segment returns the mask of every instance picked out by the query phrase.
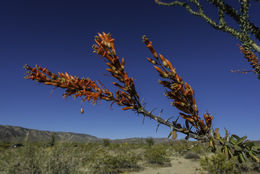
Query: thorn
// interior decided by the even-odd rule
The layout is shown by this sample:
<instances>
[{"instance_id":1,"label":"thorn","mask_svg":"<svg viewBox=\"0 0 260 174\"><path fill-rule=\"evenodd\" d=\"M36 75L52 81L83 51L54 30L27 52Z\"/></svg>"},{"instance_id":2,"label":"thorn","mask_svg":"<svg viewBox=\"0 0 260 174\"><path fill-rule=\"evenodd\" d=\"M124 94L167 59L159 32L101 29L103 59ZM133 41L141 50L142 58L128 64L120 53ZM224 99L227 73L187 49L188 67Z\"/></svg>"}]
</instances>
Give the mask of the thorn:
<instances>
[{"instance_id":1,"label":"thorn","mask_svg":"<svg viewBox=\"0 0 260 174\"><path fill-rule=\"evenodd\" d=\"M154 110L158 109L156 108L155 108L153 109L150 111L149 112L150 115Z\"/></svg>"},{"instance_id":2,"label":"thorn","mask_svg":"<svg viewBox=\"0 0 260 174\"><path fill-rule=\"evenodd\" d=\"M178 118L173 122L176 123L177 122L180 116L178 116Z\"/></svg>"},{"instance_id":3,"label":"thorn","mask_svg":"<svg viewBox=\"0 0 260 174\"><path fill-rule=\"evenodd\" d=\"M142 98L141 103L142 104L144 99L145 98Z\"/></svg>"},{"instance_id":4,"label":"thorn","mask_svg":"<svg viewBox=\"0 0 260 174\"><path fill-rule=\"evenodd\" d=\"M160 124L159 122L156 128L156 134L158 130L158 129L160 125Z\"/></svg>"},{"instance_id":5,"label":"thorn","mask_svg":"<svg viewBox=\"0 0 260 174\"><path fill-rule=\"evenodd\" d=\"M160 117L163 111L163 110L162 108L158 117Z\"/></svg>"},{"instance_id":6,"label":"thorn","mask_svg":"<svg viewBox=\"0 0 260 174\"><path fill-rule=\"evenodd\" d=\"M174 117L174 116L170 117L166 120L166 122L170 120L170 119Z\"/></svg>"},{"instance_id":7,"label":"thorn","mask_svg":"<svg viewBox=\"0 0 260 174\"><path fill-rule=\"evenodd\" d=\"M142 104L144 108L146 107L147 103L144 103Z\"/></svg>"}]
</instances>

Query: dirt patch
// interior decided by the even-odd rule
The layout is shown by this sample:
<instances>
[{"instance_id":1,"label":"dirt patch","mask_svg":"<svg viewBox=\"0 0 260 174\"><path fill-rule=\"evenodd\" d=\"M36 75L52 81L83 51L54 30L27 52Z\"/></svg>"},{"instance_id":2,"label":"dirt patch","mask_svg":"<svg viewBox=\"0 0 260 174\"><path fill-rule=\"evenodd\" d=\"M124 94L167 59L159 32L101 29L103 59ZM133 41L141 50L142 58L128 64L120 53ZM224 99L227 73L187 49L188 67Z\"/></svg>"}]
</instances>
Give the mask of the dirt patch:
<instances>
[{"instance_id":1,"label":"dirt patch","mask_svg":"<svg viewBox=\"0 0 260 174\"><path fill-rule=\"evenodd\" d=\"M201 173L196 169L200 167L200 163L199 160L194 160L186 159L183 157L172 157L171 160L171 167L144 167L144 170L139 172L132 172L128 174L197 174Z\"/></svg>"}]
</instances>

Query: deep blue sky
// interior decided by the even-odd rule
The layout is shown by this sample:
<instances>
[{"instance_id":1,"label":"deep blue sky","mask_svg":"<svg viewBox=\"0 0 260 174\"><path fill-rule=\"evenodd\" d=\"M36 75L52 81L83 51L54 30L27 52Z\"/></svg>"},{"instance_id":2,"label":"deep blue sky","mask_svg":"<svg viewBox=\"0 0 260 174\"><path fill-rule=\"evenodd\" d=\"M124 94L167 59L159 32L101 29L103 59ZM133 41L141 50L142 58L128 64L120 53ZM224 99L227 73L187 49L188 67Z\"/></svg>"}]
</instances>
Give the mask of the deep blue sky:
<instances>
[{"instance_id":1,"label":"deep blue sky","mask_svg":"<svg viewBox=\"0 0 260 174\"><path fill-rule=\"evenodd\" d=\"M66 131L90 134L102 138L157 137L167 137L170 129L162 124L156 134L156 122L146 118L144 126L142 122L142 118L131 111L123 111L115 104L113 110L109 110L110 102L103 101L94 106L86 102L84 116L80 112L80 98L75 100L71 97L63 99L63 89L55 89L52 96L48 96L54 87L41 84L35 81L23 79L25 75L24 64L32 66L36 64L48 68L52 73L64 72L81 77L89 77L93 80L100 80L109 89L114 92L113 79L102 74L108 74L105 70L106 66L102 59L92 51L91 47L94 42L94 36L99 32L110 32L115 40L115 45L119 58L124 57L126 62L126 70L130 76L134 77L137 91L147 104L147 109L158 108L154 113L159 114L160 110L164 109L162 117L178 116L178 110L169 105L171 101L163 95L164 88L156 82L160 79L154 68L145 58L153 56L141 40L143 33L152 41L156 50L170 60L183 80L190 84L195 91L195 98L197 102L200 116L208 110L214 117L213 127L219 127L223 136L225 126L232 133L242 136L247 135L249 139L260 139L260 123L259 90L260 82L253 73L247 75L229 72L230 69L247 69L251 68L237 46L241 42L228 34L214 29L202 19L192 15L181 7L169 7L156 5L153 0L128 0L124 1L114 0L98 0L94 1L78 0L71 1L67 0L9 0L0 2L0 56L1 60L0 69L1 76L0 111L0 125L12 125L35 129L55 131ZM250 11L250 20L260 27L260 20L256 20L260 13L260 3L253 2ZM217 21L217 10L203 1L205 12ZM235 22L227 18L227 23L234 27L238 28ZM239 7L237 1L232 1L235 7ZM179 138L185 137L179 133Z\"/></svg>"}]
</instances>

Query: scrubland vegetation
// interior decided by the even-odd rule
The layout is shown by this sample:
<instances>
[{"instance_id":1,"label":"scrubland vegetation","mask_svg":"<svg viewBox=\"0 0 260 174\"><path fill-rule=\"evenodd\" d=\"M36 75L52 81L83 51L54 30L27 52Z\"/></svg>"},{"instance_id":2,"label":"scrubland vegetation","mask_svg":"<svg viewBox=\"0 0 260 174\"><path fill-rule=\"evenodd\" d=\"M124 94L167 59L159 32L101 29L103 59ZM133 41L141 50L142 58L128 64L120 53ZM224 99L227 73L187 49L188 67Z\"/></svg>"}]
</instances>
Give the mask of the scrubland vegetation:
<instances>
[{"instance_id":1,"label":"scrubland vegetation","mask_svg":"<svg viewBox=\"0 0 260 174\"><path fill-rule=\"evenodd\" d=\"M183 157L190 160L195 160L199 162L201 167L196 169L199 173L221 174L244 173L251 171L260 172L260 164L247 162L247 163L240 164L235 157L227 161L223 153L212 154L208 148L207 150L208 145L197 142L189 142L182 140L166 143L154 143L152 138L150 138L144 143L113 143L106 139L101 143L60 143L56 142L52 144L42 143L28 143L21 147L13 148L11 143L1 143L0 150L0 174L71 174L112 174L137 172L141 172L146 167L156 168L165 167L171 167L171 160L175 160L175 157Z\"/></svg>"}]
</instances>

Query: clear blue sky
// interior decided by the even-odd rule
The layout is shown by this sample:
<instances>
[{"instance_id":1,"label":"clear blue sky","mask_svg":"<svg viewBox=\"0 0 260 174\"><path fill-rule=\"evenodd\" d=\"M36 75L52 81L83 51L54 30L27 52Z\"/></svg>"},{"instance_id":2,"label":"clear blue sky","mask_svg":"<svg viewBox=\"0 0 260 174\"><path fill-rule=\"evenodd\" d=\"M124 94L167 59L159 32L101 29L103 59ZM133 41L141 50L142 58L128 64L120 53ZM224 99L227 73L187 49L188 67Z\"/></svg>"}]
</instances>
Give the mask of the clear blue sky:
<instances>
[{"instance_id":1,"label":"clear blue sky","mask_svg":"<svg viewBox=\"0 0 260 174\"><path fill-rule=\"evenodd\" d=\"M208 110L214 117L213 127L218 127L223 136L225 126L232 133L242 136L246 135L253 140L260 139L260 117L259 92L260 82L253 73L247 75L229 72L230 69L247 69L251 68L237 46L241 42L228 34L214 29L202 19L192 15L181 7L169 7L156 5L153 0L128 0L124 1L114 0L109 1L105 0L92 1L80 0L69 1L47 0L9 0L1 2L0 9L0 56L1 60L0 69L1 76L0 111L0 125L12 125L43 130L84 133L103 138L156 137L167 137L170 130L165 126L160 126L156 134L156 122L147 118L142 125L142 117L131 111L123 111L115 104L112 111L109 107L111 102L101 101L101 104L93 105L86 103L83 116L80 112L81 103L79 98L75 100L71 97L63 99L63 89L55 89L52 96L48 96L54 87L41 84L35 81L23 79L25 75L24 64L32 66L36 64L48 68L52 73L64 72L81 77L89 77L93 80L100 80L109 89L114 92L115 88L111 83L115 80L104 75L106 66L103 60L93 52L91 47L94 42L94 36L99 32L110 32L115 40L115 45L119 58L125 57L126 69L130 77L134 77L137 91L147 104L147 109L159 108L153 113L159 114L160 110L164 109L162 117L178 116L178 110L169 105L171 101L163 95L164 88L156 82L160 79L154 68L145 58L153 56L145 46L141 39L144 34L152 41L156 50L170 60L183 80L190 84L195 91L195 98L197 102L200 116ZM250 11L250 20L260 27L260 20L256 20L260 13L260 3L253 2ZM203 1L205 12L217 21L217 10ZM234 27L239 28L234 21L228 18L227 23ZM239 7L238 3L232 0L234 7ZM179 134L178 138L183 138L183 134Z\"/></svg>"}]
</instances>

